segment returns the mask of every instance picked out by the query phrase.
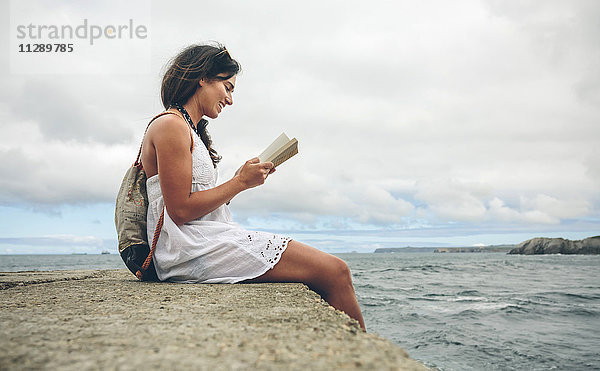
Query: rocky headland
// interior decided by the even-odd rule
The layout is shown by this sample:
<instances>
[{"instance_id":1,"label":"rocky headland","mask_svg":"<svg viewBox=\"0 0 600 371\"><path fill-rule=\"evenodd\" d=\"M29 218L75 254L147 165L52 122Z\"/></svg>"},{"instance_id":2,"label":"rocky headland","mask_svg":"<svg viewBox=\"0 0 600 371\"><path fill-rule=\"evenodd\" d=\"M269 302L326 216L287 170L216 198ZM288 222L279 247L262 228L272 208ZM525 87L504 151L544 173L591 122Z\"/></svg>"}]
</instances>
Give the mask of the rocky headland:
<instances>
[{"instance_id":1,"label":"rocky headland","mask_svg":"<svg viewBox=\"0 0 600 371\"><path fill-rule=\"evenodd\" d=\"M519 244L513 249L509 251L509 254L522 254L526 255L547 254L600 254L600 236L596 236L580 240L571 240L560 238L534 238L523 242Z\"/></svg>"}]
</instances>

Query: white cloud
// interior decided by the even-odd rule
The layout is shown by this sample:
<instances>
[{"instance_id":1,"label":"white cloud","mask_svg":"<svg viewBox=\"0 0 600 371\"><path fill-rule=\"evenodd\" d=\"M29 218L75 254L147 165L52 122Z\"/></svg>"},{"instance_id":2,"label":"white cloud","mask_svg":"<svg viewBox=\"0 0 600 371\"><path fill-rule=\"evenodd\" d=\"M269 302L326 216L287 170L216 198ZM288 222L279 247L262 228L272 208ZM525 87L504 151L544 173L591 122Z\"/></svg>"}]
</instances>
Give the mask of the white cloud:
<instances>
[{"instance_id":1,"label":"white cloud","mask_svg":"<svg viewBox=\"0 0 600 371\"><path fill-rule=\"evenodd\" d=\"M489 196L490 192L485 185L466 182L454 179L439 179L418 184L418 190L415 195L418 199L425 201L433 215L445 220L471 221L472 222L482 221L486 215L486 209L484 199Z\"/></svg>"},{"instance_id":2,"label":"white cloud","mask_svg":"<svg viewBox=\"0 0 600 371\"><path fill-rule=\"evenodd\" d=\"M244 68L236 87L235 104L209 125L217 150L225 157L219 168L224 180L246 160L258 153L282 131L300 140L300 154L280 168L264 185L236 197L231 207L242 221L267 225L351 228L432 226L450 223L556 225L563 221L600 218L600 174L598 157L600 76L597 72L600 30L597 21L600 5L593 2L499 2L495 1L425 2L308 2L293 4L262 0L258 3L218 4L211 8L180 2L154 2L152 13L152 73L144 75L8 75L5 67L0 84L0 172L0 203L38 205L112 201L126 167L133 161L147 120L160 110L159 81L162 65L186 44L206 40L222 40ZM177 10L184 6L193 8L184 14ZM194 6L203 11L199 20Z\"/></svg>"},{"instance_id":3,"label":"white cloud","mask_svg":"<svg viewBox=\"0 0 600 371\"><path fill-rule=\"evenodd\" d=\"M554 197L543 194L537 194L532 198L521 196L519 202L518 208L512 208L506 205L504 201L496 197L489 202L489 211L492 217L501 222L516 223L514 222L534 224L559 224L561 220L583 217L589 215L591 211L588 202L582 199L560 200Z\"/></svg>"},{"instance_id":4,"label":"white cloud","mask_svg":"<svg viewBox=\"0 0 600 371\"><path fill-rule=\"evenodd\" d=\"M510 208L502 200L495 198L489 202L489 210L492 217L499 222L516 223L545 224L558 224L559 220L539 210L534 210L536 209L521 212L521 211Z\"/></svg>"},{"instance_id":5,"label":"white cloud","mask_svg":"<svg viewBox=\"0 0 600 371\"><path fill-rule=\"evenodd\" d=\"M580 198L575 198L571 200L561 200L554 197L543 194L538 194L532 199L522 198L521 203L525 209L540 211L558 220L586 216L590 213L590 209L588 203L584 200Z\"/></svg>"}]
</instances>

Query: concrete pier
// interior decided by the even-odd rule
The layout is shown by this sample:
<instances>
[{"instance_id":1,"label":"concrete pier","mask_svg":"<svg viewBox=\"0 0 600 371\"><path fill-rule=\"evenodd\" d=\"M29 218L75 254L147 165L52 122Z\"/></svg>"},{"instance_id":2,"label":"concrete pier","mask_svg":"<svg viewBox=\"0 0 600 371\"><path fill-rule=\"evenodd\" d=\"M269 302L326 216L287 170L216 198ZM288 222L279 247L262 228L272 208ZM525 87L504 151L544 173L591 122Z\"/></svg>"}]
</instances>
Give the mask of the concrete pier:
<instances>
[{"instance_id":1,"label":"concrete pier","mask_svg":"<svg viewBox=\"0 0 600 371\"><path fill-rule=\"evenodd\" d=\"M402 348L376 335L362 332L357 322L329 306L316 294L301 284L252 284L220 285L153 283L139 282L126 270L104 270L100 271L67 271L0 273L0 369L53 369L70 370L93 369L183 369L230 370L234 369L295 370L367 369L372 370L427 370L422 364L409 358Z\"/></svg>"}]
</instances>

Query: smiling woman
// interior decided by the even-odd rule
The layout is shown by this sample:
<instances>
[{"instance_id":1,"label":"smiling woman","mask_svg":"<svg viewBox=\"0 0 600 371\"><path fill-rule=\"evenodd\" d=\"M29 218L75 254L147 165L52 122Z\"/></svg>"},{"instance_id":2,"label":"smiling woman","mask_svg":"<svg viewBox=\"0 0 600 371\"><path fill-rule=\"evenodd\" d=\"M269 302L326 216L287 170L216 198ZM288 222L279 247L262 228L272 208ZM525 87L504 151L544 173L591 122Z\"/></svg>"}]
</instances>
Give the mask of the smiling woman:
<instances>
[{"instance_id":1,"label":"smiling woman","mask_svg":"<svg viewBox=\"0 0 600 371\"><path fill-rule=\"evenodd\" d=\"M333 306L357 320L364 330L364 322L356 299L349 269L345 261L285 236L265 232L249 231L233 222L227 203L240 192L261 185L274 170L273 162L261 162L256 157L245 162L231 179L217 186L217 164L221 158L213 147L204 116L215 120L224 108L233 104L233 95L240 66L222 45L192 45L175 57L167 69L163 79L161 97L166 110L152 121L143 140L141 159L148 178L146 183L148 195L147 234L152 237L158 227L160 234L153 257L158 278L163 281L194 283L281 282L301 282L307 284Z\"/></svg>"}]
</instances>

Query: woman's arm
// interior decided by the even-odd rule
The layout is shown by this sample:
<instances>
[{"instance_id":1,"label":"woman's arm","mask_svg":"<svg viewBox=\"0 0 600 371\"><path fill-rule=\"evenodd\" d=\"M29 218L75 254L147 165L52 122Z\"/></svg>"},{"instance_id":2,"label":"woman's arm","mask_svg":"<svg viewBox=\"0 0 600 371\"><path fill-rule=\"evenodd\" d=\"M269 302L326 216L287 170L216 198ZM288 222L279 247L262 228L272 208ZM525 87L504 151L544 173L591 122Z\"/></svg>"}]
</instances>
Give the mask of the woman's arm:
<instances>
[{"instance_id":1,"label":"woman's arm","mask_svg":"<svg viewBox=\"0 0 600 371\"><path fill-rule=\"evenodd\" d=\"M267 176L273 167L272 163L260 163L257 158L247 161L232 179L214 188L202 191L190 193L192 178L192 156L190 152L191 140L189 127L182 121L176 118L158 121L152 126L148 133L156 154L159 178L166 208L172 220L179 225L203 216L211 212L230 200L241 191L263 184Z\"/></svg>"},{"instance_id":2,"label":"woman's arm","mask_svg":"<svg viewBox=\"0 0 600 371\"><path fill-rule=\"evenodd\" d=\"M276 168L273 166L265 177L265 181L268 176L276 171ZM239 174L242 169L244 165L243 165L235 172L234 177L235 178ZM233 198L233 197L226 201L226 204L229 205L229 204ZM259 160L258 158L254 158L250 160L249 161ZM267 162L267 164L272 164L272 162Z\"/></svg>"}]
</instances>

